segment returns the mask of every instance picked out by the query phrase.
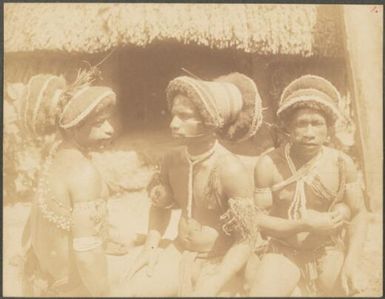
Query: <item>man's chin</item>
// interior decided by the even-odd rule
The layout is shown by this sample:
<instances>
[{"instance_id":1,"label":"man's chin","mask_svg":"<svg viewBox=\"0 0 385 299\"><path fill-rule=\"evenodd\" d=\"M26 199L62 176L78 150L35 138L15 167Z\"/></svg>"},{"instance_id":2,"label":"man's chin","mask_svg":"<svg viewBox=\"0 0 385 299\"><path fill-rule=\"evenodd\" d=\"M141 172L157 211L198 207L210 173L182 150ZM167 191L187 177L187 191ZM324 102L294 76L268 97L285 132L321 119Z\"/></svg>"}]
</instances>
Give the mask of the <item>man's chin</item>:
<instances>
[{"instance_id":1,"label":"man's chin","mask_svg":"<svg viewBox=\"0 0 385 299\"><path fill-rule=\"evenodd\" d=\"M107 147L111 145L112 141L111 139L104 139L96 141L91 146L93 150L100 151L104 150Z\"/></svg>"},{"instance_id":2,"label":"man's chin","mask_svg":"<svg viewBox=\"0 0 385 299\"><path fill-rule=\"evenodd\" d=\"M310 149L310 150L318 148L320 148L320 145L316 144L301 144L301 147L305 149Z\"/></svg>"},{"instance_id":3,"label":"man's chin","mask_svg":"<svg viewBox=\"0 0 385 299\"><path fill-rule=\"evenodd\" d=\"M177 134L172 134L172 137L175 143L178 144L183 145L187 143L188 138L183 135Z\"/></svg>"},{"instance_id":4,"label":"man's chin","mask_svg":"<svg viewBox=\"0 0 385 299\"><path fill-rule=\"evenodd\" d=\"M299 143L298 145L297 143L297 148L302 152L305 154L309 154L313 153L317 151L321 148L321 145L317 144L313 144Z\"/></svg>"}]
</instances>

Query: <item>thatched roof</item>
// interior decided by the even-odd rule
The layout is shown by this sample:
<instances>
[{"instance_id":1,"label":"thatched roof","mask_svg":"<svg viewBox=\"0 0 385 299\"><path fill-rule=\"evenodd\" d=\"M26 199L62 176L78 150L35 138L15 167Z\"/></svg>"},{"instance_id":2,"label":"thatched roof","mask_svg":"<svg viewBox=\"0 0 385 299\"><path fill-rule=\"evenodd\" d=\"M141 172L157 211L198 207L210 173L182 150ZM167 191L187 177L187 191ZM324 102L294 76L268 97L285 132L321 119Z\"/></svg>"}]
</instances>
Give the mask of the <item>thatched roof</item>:
<instances>
[{"instance_id":1,"label":"thatched roof","mask_svg":"<svg viewBox=\"0 0 385 299\"><path fill-rule=\"evenodd\" d=\"M309 56L315 55L330 56L339 56L341 50L338 12L336 8L313 5L283 5L247 4L156 4L58 3L9 3L4 5L4 41L5 52L44 50L58 50L77 53L94 53L106 51L114 47L127 45L146 46L158 40L172 40L187 44L197 44L219 49L226 48L236 48L250 53L267 54L281 54Z\"/></svg>"}]
</instances>

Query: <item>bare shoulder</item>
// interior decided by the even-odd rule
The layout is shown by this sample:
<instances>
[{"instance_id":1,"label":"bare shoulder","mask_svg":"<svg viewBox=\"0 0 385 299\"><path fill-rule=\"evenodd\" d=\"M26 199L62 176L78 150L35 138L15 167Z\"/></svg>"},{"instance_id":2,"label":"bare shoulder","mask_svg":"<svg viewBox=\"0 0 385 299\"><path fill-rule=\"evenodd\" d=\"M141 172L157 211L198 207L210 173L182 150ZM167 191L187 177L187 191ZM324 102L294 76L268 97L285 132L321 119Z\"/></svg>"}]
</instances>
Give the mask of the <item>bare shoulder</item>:
<instances>
[{"instance_id":1,"label":"bare shoulder","mask_svg":"<svg viewBox=\"0 0 385 299\"><path fill-rule=\"evenodd\" d=\"M246 167L241 160L241 159L234 154L230 152L224 152L219 156L218 165L219 174L222 186L227 194L230 196L248 196L253 189L252 178L248 172Z\"/></svg>"},{"instance_id":2,"label":"bare shoulder","mask_svg":"<svg viewBox=\"0 0 385 299\"><path fill-rule=\"evenodd\" d=\"M255 186L259 188L263 188L270 187L274 182L275 173L278 171L274 162L272 158L272 155L274 155L276 150L271 151L273 152L267 153L259 157L256 163L254 171L254 180Z\"/></svg>"},{"instance_id":3,"label":"bare shoulder","mask_svg":"<svg viewBox=\"0 0 385 299\"><path fill-rule=\"evenodd\" d=\"M218 163L218 167L220 170L221 175L226 176L232 176L233 178L238 175L243 176L245 175L247 170L245 166L239 157L232 153L228 151L226 151L219 156Z\"/></svg>"},{"instance_id":4,"label":"bare shoulder","mask_svg":"<svg viewBox=\"0 0 385 299\"><path fill-rule=\"evenodd\" d=\"M102 180L100 175L97 169L93 164L91 160L83 156L82 154L75 151L63 151L58 158L60 159L62 163L66 163L65 168L65 177L69 192L71 194L71 198L75 201L87 201L95 199L101 195L102 187Z\"/></svg>"},{"instance_id":5,"label":"bare shoulder","mask_svg":"<svg viewBox=\"0 0 385 299\"><path fill-rule=\"evenodd\" d=\"M357 178L357 168L351 156L340 150L334 148L328 147L325 148L335 157L336 164L338 160L342 161L345 174L348 183L356 180Z\"/></svg>"}]
</instances>

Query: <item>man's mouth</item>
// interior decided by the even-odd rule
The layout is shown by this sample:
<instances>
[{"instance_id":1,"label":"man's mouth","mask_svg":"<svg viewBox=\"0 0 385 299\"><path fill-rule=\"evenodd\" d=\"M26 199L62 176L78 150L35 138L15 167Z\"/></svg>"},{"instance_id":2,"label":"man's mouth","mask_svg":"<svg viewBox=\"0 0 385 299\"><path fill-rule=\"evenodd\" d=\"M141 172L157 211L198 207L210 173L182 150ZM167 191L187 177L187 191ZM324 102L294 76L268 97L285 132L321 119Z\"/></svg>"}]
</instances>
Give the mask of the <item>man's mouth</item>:
<instances>
[{"instance_id":1,"label":"man's mouth","mask_svg":"<svg viewBox=\"0 0 385 299\"><path fill-rule=\"evenodd\" d=\"M308 147L318 146L318 144L317 143L307 142L301 142L300 145Z\"/></svg>"},{"instance_id":2,"label":"man's mouth","mask_svg":"<svg viewBox=\"0 0 385 299\"><path fill-rule=\"evenodd\" d=\"M307 150L311 150L312 151L319 147L319 144L313 143L300 143L300 145L303 149Z\"/></svg>"},{"instance_id":3,"label":"man's mouth","mask_svg":"<svg viewBox=\"0 0 385 299\"><path fill-rule=\"evenodd\" d=\"M183 138L186 137L182 134L174 132L171 133L171 134L173 138Z\"/></svg>"}]
</instances>

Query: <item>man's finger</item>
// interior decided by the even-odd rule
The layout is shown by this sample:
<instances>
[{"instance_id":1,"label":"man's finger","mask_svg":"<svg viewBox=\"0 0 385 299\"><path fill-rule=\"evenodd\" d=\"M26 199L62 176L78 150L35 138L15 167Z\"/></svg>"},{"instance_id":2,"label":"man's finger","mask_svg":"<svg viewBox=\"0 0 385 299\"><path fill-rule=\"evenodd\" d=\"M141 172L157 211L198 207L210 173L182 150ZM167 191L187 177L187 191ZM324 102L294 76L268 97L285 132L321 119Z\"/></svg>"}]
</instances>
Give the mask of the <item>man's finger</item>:
<instances>
[{"instance_id":1,"label":"man's finger","mask_svg":"<svg viewBox=\"0 0 385 299\"><path fill-rule=\"evenodd\" d=\"M332 218L332 221L335 223L339 222L344 220L344 216L340 214L338 214L338 215Z\"/></svg>"},{"instance_id":2,"label":"man's finger","mask_svg":"<svg viewBox=\"0 0 385 299\"><path fill-rule=\"evenodd\" d=\"M123 279L128 281L129 280L134 276L136 272L137 272L144 267L146 263L144 261L140 261L142 262L135 263L126 273L123 277Z\"/></svg>"},{"instance_id":3,"label":"man's finger","mask_svg":"<svg viewBox=\"0 0 385 299\"><path fill-rule=\"evenodd\" d=\"M158 259L157 259L158 257L157 252L154 252L151 256L147 269L146 273L147 275L147 276L151 277L153 274L155 265L156 265Z\"/></svg>"},{"instance_id":4,"label":"man's finger","mask_svg":"<svg viewBox=\"0 0 385 299\"><path fill-rule=\"evenodd\" d=\"M334 223L333 228L337 228L341 227L344 223L344 222L341 218L339 221Z\"/></svg>"}]
</instances>

